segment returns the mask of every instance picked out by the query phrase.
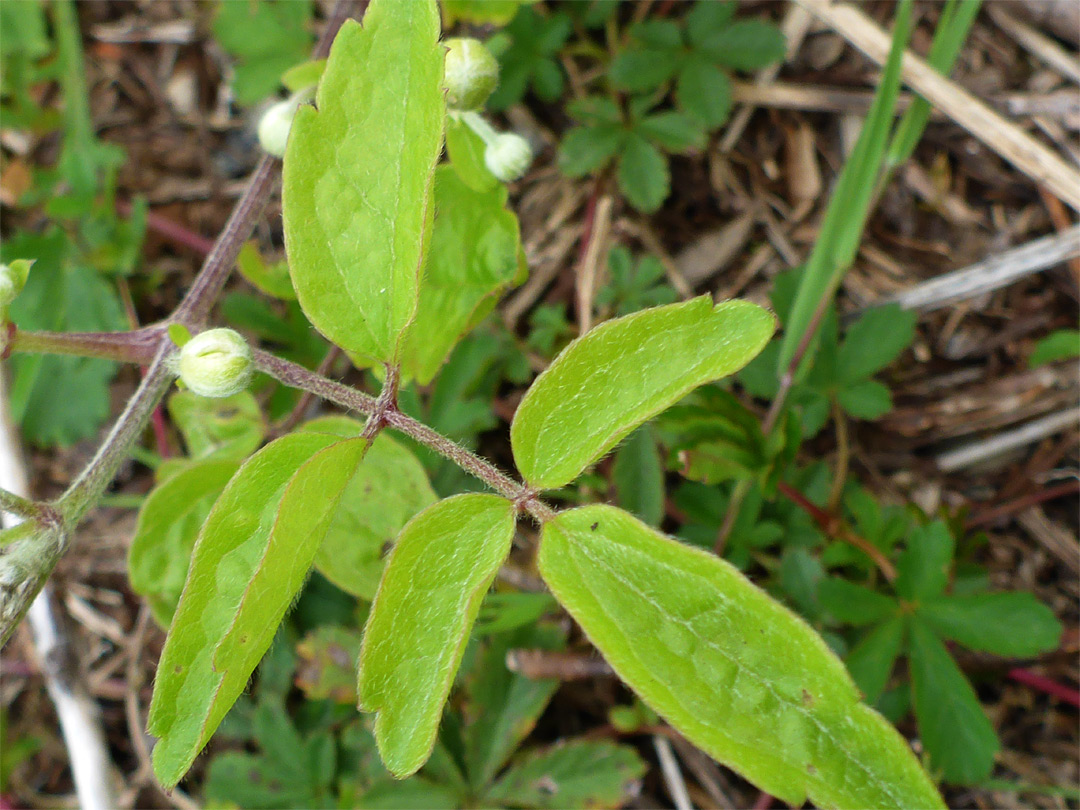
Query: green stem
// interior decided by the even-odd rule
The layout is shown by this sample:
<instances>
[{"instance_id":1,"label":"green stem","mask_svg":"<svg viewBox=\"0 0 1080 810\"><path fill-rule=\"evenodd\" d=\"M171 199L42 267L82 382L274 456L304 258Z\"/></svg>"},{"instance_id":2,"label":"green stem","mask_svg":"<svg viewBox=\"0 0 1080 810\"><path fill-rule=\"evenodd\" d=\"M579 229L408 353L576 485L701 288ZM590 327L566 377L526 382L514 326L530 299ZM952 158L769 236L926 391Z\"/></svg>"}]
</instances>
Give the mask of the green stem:
<instances>
[{"instance_id":1,"label":"green stem","mask_svg":"<svg viewBox=\"0 0 1080 810\"><path fill-rule=\"evenodd\" d=\"M16 516L25 520L48 520L55 517L50 507L46 504L38 503L1 488L0 489L0 511Z\"/></svg>"},{"instance_id":2,"label":"green stem","mask_svg":"<svg viewBox=\"0 0 1080 810\"><path fill-rule=\"evenodd\" d=\"M164 341L140 385L94 457L80 475L56 503L68 528L74 528L105 491L120 465L129 456L131 448L142 433L154 410L174 379L174 374L168 361L176 347Z\"/></svg>"},{"instance_id":3,"label":"green stem","mask_svg":"<svg viewBox=\"0 0 1080 810\"><path fill-rule=\"evenodd\" d=\"M491 145L498 136L498 132L478 113L470 111L461 114L461 120L471 129L484 141L485 145Z\"/></svg>"}]
</instances>

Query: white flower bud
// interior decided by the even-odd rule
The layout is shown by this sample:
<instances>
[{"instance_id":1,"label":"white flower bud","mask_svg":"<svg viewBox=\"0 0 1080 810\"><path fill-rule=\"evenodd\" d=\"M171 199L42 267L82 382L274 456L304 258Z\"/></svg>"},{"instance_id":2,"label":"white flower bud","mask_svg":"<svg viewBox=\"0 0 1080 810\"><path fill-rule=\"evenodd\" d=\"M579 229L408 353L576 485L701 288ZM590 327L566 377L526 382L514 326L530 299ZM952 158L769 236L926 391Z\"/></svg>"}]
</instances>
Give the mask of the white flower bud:
<instances>
[{"instance_id":1,"label":"white flower bud","mask_svg":"<svg viewBox=\"0 0 1080 810\"><path fill-rule=\"evenodd\" d=\"M485 150L485 164L495 177L504 182L515 180L522 176L528 168L532 161L532 150L527 140L517 134L505 133L499 135L489 142Z\"/></svg>"},{"instance_id":2,"label":"white flower bud","mask_svg":"<svg viewBox=\"0 0 1080 810\"><path fill-rule=\"evenodd\" d=\"M7 265L0 265L0 307L6 307L14 300L18 293L15 276Z\"/></svg>"},{"instance_id":3,"label":"white flower bud","mask_svg":"<svg viewBox=\"0 0 1080 810\"><path fill-rule=\"evenodd\" d=\"M300 102L296 98L291 98L273 105L264 113L258 124L258 138L261 146L268 153L278 158L283 158L285 153L288 135Z\"/></svg>"},{"instance_id":4,"label":"white flower bud","mask_svg":"<svg viewBox=\"0 0 1080 810\"><path fill-rule=\"evenodd\" d=\"M480 109L497 85L499 69L497 61L487 48L478 40L469 38L452 38L443 43L448 49L445 60L444 85L447 91L447 104L451 110L468 111Z\"/></svg>"},{"instance_id":5,"label":"white flower bud","mask_svg":"<svg viewBox=\"0 0 1080 810\"><path fill-rule=\"evenodd\" d=\"M219 398L231 396L245 389L250 381L253 369L252 352L250 347L241 335L228 328L217 328L202 332L183 345L180 351L178 365L179 376L184 385L196 394L207 397Z\"/></svg>"},{"instance_id":6,"label":"white flower bud","mask_svg":"<svg viewBox=\"0 0 1080 810\"><path fill-rule=\"evenodd\" d=\"M19 259L15 261L10 265L0 263L0 307L7 307L17 296L22 290L26 282L33 261Z\"/></svg>"}]
</instances>

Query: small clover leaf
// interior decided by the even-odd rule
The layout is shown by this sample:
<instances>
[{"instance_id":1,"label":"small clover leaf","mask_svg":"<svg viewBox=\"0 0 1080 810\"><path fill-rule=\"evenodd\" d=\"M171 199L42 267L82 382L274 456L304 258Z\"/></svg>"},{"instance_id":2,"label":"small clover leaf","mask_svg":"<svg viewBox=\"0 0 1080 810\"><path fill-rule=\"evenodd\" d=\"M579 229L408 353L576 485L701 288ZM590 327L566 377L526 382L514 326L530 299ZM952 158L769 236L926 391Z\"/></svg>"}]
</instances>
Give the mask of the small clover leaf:
<instances>
[{"instance_id":1,"label":"small clover leaf","mask_svg":"<svg viewBox=\"0 0 1080 810\"><path fill-rule=\"evenodd\" d=\"M572 31L572 20L565 12L542 16L529 7L522 7L508 26L487 42L488 47L500 61L500 83L489 99L488 107L493 110L503 110L521 100L530 85L537 97L545 101L553 101L561 95L565 81L562 69L555 58Z\"/></svg>"},{"instance_id":2,"label":"small clover leaf","mask_svg":"<svg viewBox=\"0 0 1080 810\"><path fill-rule=\"evenodd\" d=\"M704 146L705 134L699 122L691 116L675 111L652 113L655 101L644 96L630 99L624 112L611 98L589 97L568 106L568 112L581 123L567 132L560 147L559 162L564 173L571 177L579 177L605 168L613 161L617 162L616 176L620 190L633 207L647 214L657 210L670 193L670 175L666 153L684 153Z\"/></svg>"},{"instance_id":3,"label":"small clover leaf","mask_svg":"<svg viewBox=\"0 0 1080 810\"><path fill-rule=\"evenodd\" d=\"M764 67L783 58L786 44L782 32L770 23L752 19L732 22L735 4L700 0L686 17L682 26L671 20L648 20L637 24L630 29L633 45L617 55L610 66L610 76L616 87L632 92L653 92L675 79L675 94L679 107L710 128L720 127L727 119L733 104L729 70L751 71Z\"/></svg>"}]
</instances>

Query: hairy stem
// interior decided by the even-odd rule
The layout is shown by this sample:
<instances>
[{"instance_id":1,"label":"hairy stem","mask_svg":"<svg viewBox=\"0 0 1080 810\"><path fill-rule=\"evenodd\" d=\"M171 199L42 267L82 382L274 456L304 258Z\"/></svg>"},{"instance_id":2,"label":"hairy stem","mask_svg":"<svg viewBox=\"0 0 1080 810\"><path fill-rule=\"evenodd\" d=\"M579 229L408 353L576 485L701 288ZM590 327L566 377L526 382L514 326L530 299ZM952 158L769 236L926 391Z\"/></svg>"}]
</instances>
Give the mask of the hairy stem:
<instances>
[{"instance_id":1,"label":"hairy stem","mask_svg":"<svg viewBox=\"0 0 1080 810\"><path fill-rule=\"evenodd\" d=\"M542 501L534 491L516 481L491 463L393 407L385 409L383 418L385 425L408 435L451 461L511 501L539 521L544 522L554 517L555 511ZM253 357L257 368L282 383L314 394L345 409L371 415L380 411L379 400L341 383L336 382L296 364L261 350L256 350Z\"/></svg>"},{"instance_id":2,"label":"hairy stem","mask_svg":"<svg viewBox=\"0 0 1080 810\"><path fill-rule=\"evenodd\" d=\"M149 420L154 409L167 391L175 375L168 360L176 348L164 342L138 388L93 459L58 502L66 524L72 529L104 493L120 465L127 457Z\"/></svg>"},{"instance_id":3,"label":"hairy stem","mask_svg":"<svg viewBox=\"0 0 1080 810\"><path fill-rule=\"evenodd\" d=\"M166 325L156 324L145 328L123 332L59 333L15 330L9 344L11 352L73 355L149 365L158 351L162 339L166 334Z\"/></svg>"},{"instance_id":4,"label":"hairy stem","mask_svg":"<svg viewBox=\"0 0 1080 810\"><path fill-rule=\"evenodd\" d=\"M56 519L56 515L49 505L36 502L0 487L0 511L13 515L25 520L47 521Z\"/></svg>"}]
</instances>

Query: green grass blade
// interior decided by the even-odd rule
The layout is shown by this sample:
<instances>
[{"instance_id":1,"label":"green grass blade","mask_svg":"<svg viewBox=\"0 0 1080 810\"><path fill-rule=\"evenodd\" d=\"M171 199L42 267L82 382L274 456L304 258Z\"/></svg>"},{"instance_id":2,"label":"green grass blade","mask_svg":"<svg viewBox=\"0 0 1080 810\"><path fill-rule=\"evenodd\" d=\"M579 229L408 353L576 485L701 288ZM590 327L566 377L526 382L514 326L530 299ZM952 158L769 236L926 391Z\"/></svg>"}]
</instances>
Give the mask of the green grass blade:
<instances>
[{"instance_id":1,"label":"green grass blade","mask_svg":"<svg viewBox=\"0 0 1080 810\"><path fill-rule=\"evenodd\" d=\"M912 0L904 0L898 8L891 50L877 91L854 150L844 167L828 205L821 230L806 267L787 323L779 357L779 370L782 374L792 361L807 332L812 329L815 315L824 299L831 299L853 260L868 217L871 199L882 165L892 125L901 82L901 59L909 36ZM806 369L813 348L804 355L801 367Z\"/></svg>"}]
</instances>

